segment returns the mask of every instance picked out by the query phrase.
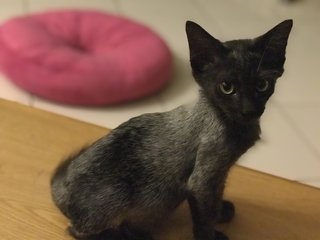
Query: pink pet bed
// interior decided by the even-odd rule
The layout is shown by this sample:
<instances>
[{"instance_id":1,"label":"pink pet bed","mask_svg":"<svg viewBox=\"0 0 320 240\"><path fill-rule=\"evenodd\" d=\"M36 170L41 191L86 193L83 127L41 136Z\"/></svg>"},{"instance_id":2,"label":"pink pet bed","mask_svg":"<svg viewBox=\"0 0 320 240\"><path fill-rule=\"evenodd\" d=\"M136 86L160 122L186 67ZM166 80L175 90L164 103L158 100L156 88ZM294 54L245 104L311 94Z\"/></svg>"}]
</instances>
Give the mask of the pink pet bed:
<instances>
[{"instance_id":1,"label":"pink pet bed","mask_svg":"<svg viewBox=\"0 0 320 240\"><path fill-rule=\"evenodd\" d=\"M8 21L0 27L0 67L3 73L7 75L17 85L34 94L52 100L70 104L91 105L102 105L119 103L147 96L161 89L169 80L172 70L172 59L169 49L161 38L148 28L130 20L116 16L97 12L77 11L63 11L61 12L51 12L16 18Z\"/></svg>"}]
</instances>

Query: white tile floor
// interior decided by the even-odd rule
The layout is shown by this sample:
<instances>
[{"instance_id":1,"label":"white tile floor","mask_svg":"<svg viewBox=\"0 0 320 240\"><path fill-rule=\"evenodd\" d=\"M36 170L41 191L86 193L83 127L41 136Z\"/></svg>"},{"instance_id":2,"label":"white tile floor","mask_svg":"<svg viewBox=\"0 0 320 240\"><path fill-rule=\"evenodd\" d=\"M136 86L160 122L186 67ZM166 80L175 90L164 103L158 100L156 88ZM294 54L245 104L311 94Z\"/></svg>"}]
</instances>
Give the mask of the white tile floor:
<instances>
[{"instance_id":1,"label":"white tile floor","mask_svg":"<svg viewBox=\"0 0 320 240\"><path fill-rule=\"evenodd\" d=\"M59 105L33 96L17 88L4 76L0 75L0 97L8 99L89 122L112 128L131 117L142 113L167 110L196 98L197 94L197 87L190 74L190 69L188 65L188 50L186 38L184 31L184 24L187 19L193 20L199 23L218 38L225 40L236 38L245 38L258 36L282 20L289 18L294 18L294 28L289 43L287 54L286 73L278 82L277 90L262 120L263 140L239 161L241 165L314 186L320 187L320 81L318 72L320 51L320 0L301 0L289 5L286 0L230 0L226 1L210 0L94 0L0 0L0 21L24 13L63 8L75 8L104 10L132 18L150 26L162 36L167 42L175 56L175 71L173 81L168 88L155 96L128 104L115 107L95 108L94 109Z\"/></svg>"}]
</instances>

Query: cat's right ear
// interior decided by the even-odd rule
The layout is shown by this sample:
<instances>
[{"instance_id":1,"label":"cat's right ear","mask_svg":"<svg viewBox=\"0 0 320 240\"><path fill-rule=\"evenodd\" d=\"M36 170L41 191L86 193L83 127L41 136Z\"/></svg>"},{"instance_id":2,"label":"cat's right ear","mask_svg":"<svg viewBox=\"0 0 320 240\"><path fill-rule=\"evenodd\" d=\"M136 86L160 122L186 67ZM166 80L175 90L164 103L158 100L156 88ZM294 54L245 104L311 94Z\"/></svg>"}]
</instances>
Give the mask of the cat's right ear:
<instances>
[{"instance_id":1,"label":"cat's right ear","mask_svg":"<svg viewBox=\"0 0 320 240\"><path fill-rule=\"evenodd\" d=\"M207 65L213 64L221 58L225 54L226 50L222 43L218 40L213 37L205 30L197 24L191 21L186 21L186 32L188 40L189 45L190 57L191 66L194 74L200 73L204 70Z\"/></svg>"},{"instance_id":2,"label":"cat's right ear","mask_svg":"<svg viewBox=\"0 0 320 240\"><path fill-rule=\"evenodd\" d=\"M277 69L281 72L283 72L283 66L286 58L285 56L288 39L290 33L292 28L293 22L290 18L280 23L266 33L259 37L254 40L254 45L255 51L262 52L262 57L260 62L259 67L269 69Z\"/></svg>"}]
</instances>

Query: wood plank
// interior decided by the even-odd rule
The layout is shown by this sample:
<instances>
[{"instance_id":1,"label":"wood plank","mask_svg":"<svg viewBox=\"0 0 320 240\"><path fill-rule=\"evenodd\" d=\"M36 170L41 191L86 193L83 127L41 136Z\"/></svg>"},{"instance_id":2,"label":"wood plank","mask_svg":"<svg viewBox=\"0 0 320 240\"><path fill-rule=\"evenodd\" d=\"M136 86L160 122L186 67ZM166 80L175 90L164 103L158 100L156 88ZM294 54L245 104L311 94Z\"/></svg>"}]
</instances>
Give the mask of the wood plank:
<instances>
[{"instance_id":1,"label":"wood plank","mask_svg":"<svg viewBox=\"0 0 320 240\"><path fill-rule=\"evenodd\" d=\"M50 195L49 181L52 171L61 160L69 154L85 145L89 144L109 131L106 129L14 103L0 99L0 225L0 233L1 239L8 240L22 239L27 240L41 239L52 240L60 239L64 240L72 239L64 232L68 222L53 205ZM232 223L220 226L233 240L248 240L252 239L267 240L291 240L320 239L320 190L310 187L240 167L235 166L230 174L227 185L226 197L234 202L237 208L237 215ZM190 214L185 202L164 225L157 234L157 239L169 240L184 239L192 239Z\"/></svg>"}]
</instances>

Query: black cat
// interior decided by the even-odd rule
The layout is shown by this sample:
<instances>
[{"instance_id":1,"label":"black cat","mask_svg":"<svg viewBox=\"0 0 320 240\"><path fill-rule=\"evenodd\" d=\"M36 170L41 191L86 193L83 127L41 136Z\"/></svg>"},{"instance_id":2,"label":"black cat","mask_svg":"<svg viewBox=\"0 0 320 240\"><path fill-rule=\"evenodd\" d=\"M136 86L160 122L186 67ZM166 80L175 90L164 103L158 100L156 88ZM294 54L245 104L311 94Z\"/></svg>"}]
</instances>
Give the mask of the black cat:
<instances>
[{"instance_id":1,"label":"black cat","mask_svg":"<svg viewBox=\"0 0 320 240\"><path fill-rule=\"evenodd\" d=\"M225 180L230 167L259 139L260 132L259 119L264 111L266 102L273 93L276 81L284 72L285 51L289 34L292 27L292 20L286 20L256 39L220 42L195 23L188 21L186 27L190 50L190 56L193 75L201 89L199 100L193 104L181 106L169 112L146 114L130 119L90 146L61 164L57 169L52 179L52 196L57 206L71 221L70 233L78 239L151 239L152 228L165 219L183 200L188 199L192 215L194 239L199 240L229 239L222 233L214 230L212 222L227 222L235 215L233 203L222 200Z\"/></svg>"}]
</instances>

